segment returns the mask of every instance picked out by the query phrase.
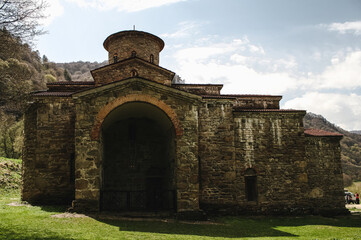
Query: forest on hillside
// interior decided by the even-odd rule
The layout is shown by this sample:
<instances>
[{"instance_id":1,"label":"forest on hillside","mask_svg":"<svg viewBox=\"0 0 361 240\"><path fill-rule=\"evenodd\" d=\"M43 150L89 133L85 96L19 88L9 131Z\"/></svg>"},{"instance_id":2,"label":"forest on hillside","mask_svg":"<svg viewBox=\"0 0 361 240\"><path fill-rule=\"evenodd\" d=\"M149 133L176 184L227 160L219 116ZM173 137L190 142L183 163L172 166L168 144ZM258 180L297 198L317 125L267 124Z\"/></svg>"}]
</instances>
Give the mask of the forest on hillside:
<instances>
[{"instance_id":1,"label":"forest on hillside","mask_svg":"<svg viewBox=\"0 0 361 240\"><path fill-rule=\"evenodd\" d=\"M30 95L31 91L46 89L46 83L50 82L71 80L67 77L68 73L64 68L57 67L55 63L49 61L46 56L40 57L39 52L33 51L30 45L22 42L20 38L14 36L5 29L0 30L0 120L2 124L0 126L0 156L11 158L21 158L23 123L22 117L25 110L31 100Z\"/></svg>"}]
</instances>

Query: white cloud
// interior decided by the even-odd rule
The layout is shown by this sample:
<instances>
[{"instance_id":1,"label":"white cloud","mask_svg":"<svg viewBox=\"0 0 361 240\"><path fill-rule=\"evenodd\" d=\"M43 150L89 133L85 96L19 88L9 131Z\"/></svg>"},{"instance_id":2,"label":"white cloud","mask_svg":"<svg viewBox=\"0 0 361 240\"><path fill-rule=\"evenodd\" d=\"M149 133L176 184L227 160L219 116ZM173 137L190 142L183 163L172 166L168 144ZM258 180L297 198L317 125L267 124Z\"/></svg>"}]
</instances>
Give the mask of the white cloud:
<instances>
[{"instance_id":1,"label":"white cloud","mask_svg":"<svg viewBox=\"0 0 361 240\"><path fill-rule=\"evenodd\" d=\"M251 44L247 47L249 47L250 52L255 53L265 54L265 52L263 48L259 46L256 46Z\"/></svg>"},{"instance_id":2,"label":"white cloud","mask_svg":"<svg viewBox=\"0 0 361 240\"><path fill-rule=\"evenodd\" d=\"M258 52L252 51L252 46L257 46L259 50L264 48L253 43L247 37L228 41L216 41L218 38L210 38L209 41L192 43L192 47L179 49L173 55L178 65L173 69L188 83L203 83L224 84L222 94L264 94L285 95L288 99L295 98L285 103L282 108L304 109L324 116L330 121L346 129L361 129L361 97L359 91L361 87L361 51L356 49L345 49L334 54L329 60L329 64L321 73L307 72L302 72L298 70L299 65L296 57L290 55L285 58L276 58L270 57L265 50ZM318 60L322 54L316 51L313 57ZM358 94L350 94L351 90Z\"/></svg>"},{"instance_id":3,"label":"white cloud","mask_svg":"<svg viewBox=\"0 0 361 240\"><path fill-rule=\"evenodd\" d=\"M151 8L158 7L175 3L184 1L188 1L186 0L67 0L67 1L76 3L81 7L89 7L96 8L101 10L105 10L116 9L119 11L131 12L135 12L140 11Z\"/></svg>"},{"instance_id":4,"label":"white cloud","mask_svg":"<svg viewBox=\"0 0 361 240\"><path fill-rule=\"evenodd\" d=\"M353 22L335 23L334 23L327 25L320 25L324 27L325 27L330 31L336 31L342 34L348 33L352 33L356 35L361 35L361 21L355 21Z\"/></svg>"},{"instance_id":5,"label":"white cloud","mask_svg":"<svg viewBox=\"0 0 361 240\"><path fill-rule=\"evenodd\" d=\"M351 52L346 55L343 60L338 56L333 57L331 60L331 65L327 67L321 74L311 76L307 79L303 79L300 82L301 86L300 87L316 89L348 89L348 90L357 88L361 86L361 51L357 50L358 51Z\"/></svg>"},{"instance_id":6,"label":"white cloud","mask_svg":"<svg viewBox=\"0 0 361 240\"><path fill-rule=\"evenodd\" d=\"M171 33L165 33L160 35L161 37L168 38L182 38L191 36L195 34L196 31L197 33L197 28L198 28L203 24L191 21L185 21L178 24L179 29L175 32Z\"/></svg>"},{"instance_id":7,"label":"white cloud","mask_svg":"<svg viewBox=\"0 0 361 240\"><path fill-rule=\"evenodd\" d=\"M328 121L335 123L341 127L350 130L361 130L361 96L356 94L323 93L315 92L309 92L299 97L286 102L283 107L293 109L306 109L307 111L323 115Z\"/></svg>"},{"instance_id":8,"label":"white cloud","mask_svg":"<svg viewBox=\"0 0 361 240\"><path fill-rule=\"evenodd\" d=\"M64 12L64 8L63 7L59 2L58 0L51 0L53 1L48 1L48 6L45 11L44 13L46 17L40 21L40 24L47 26L57 17L61 16Z\"/></svg>"},{"instance_id":9,"label":"white cloud","mask_svg":"<svg viewBox=\"0 0 361 240\"><path fill-rule=\"evenodd\" d=\"M225 85L221 93L230 93L267 94L281 94L288 90L292 89L297 85L296 80L286 72L282 71L276 72L272 71L272 68L280 69L278 68L291 68L298 64L293 61L278 59L273 61L269 59L265 60L263 47L257 47L257 52L262 53L258 58L252 49L254 45L250 43L246 36L242 39L237 39L227 42L211 43L197 47L193 47L182 49L176 52L174 56L178 64L177 72L189 83L221 83ZM267 65L268 71L259 72L252 66L256 64ZM269 67L270 63L273 66Z\"/></svg>"}]
</instances>

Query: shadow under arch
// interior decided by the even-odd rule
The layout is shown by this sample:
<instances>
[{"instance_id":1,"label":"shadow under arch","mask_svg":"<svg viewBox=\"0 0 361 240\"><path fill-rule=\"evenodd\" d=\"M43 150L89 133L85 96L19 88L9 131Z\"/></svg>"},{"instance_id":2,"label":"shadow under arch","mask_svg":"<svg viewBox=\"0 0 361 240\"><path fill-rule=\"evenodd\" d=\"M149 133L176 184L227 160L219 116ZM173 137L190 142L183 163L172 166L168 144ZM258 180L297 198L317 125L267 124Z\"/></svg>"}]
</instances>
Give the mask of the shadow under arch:
<instances>
[{"instance_id":1,"label":"shadow under arch","mask_svg":"<svg viewBox=\"0 0 361 240\"><path fill-rule=\"evenodd\" d=\"M99 140L102 125L105 118L115 109L126 103L141 102L148 103L155 106L164 112L168 117L173 124L175 130L175 134L180 137L183 133L183 129L177 115L171 107L162 101L156 98L147 95L137 94L132 94L121 97L117 98L109 103L100 110L97 115L92 129L91 136L91 140Z\"/></svg>"},{"instance_id":2,"label":"shadow under arch","mask_svg":"<svg viewBox=\"0 0 361 240\"><path fill-rule=\"evenodd\" d=\"M168 115L163 110L156 106L147 102L137 101L128 101L110 111L108 115L102 121L100 141L102 145L103 152L102 157L102 167L100 206L102 211L176 211L175 174L176 143L175 141L176 131L173 122Z\"/></svg>"}]
</instances>

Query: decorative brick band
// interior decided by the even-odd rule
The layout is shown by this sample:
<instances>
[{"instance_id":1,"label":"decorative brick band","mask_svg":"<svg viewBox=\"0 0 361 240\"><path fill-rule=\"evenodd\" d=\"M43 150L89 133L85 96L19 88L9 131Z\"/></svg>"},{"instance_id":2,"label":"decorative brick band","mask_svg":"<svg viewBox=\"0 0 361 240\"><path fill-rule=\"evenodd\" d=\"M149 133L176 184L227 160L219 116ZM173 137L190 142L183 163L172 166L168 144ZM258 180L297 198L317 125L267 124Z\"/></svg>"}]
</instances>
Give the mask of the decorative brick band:
<instances>
[{"instance_id":1,"label":"decorative brick band","mask_svg":"<svg viewBox=\"0 0 361 240\"><path fill-rule=\"evenodd\" d=\"M169 118L173 124L177 136L183 135L183 130L176 114L172 108L161 100L155 98L148 95L138 94L130 94L132 95L127 95L116 99L109 103L101 109L98 113L92 130L91 137L92 140L98 140L99 138L101 126L103 122L106 117L111 111L125 103L134 102L144 102L149 103L157 107L163 111Z\"/></svg>"}]
</instances>

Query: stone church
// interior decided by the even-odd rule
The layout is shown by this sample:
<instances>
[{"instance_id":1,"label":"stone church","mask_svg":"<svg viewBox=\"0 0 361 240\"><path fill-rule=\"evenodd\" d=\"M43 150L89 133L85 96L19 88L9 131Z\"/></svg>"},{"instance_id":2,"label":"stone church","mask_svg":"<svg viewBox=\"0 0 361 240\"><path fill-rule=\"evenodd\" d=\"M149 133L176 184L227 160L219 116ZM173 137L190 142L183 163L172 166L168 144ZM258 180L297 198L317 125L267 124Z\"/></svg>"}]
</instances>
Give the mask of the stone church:
<instances>
[{"instance_id":1,"label":"stone church","mask_svg":"<svg viewBox=\"0 0 361 240\"><path fill-rule=\"evenodd\" d=\"M305 213L318 214L327 211L335 214L345 212L342 173L340 158L340 142L342 135L303 127L304 110L279 109L282 96L264 95L221 95L222 84L180 84L173 81L176 73L159 66L159 55L164 46L163 40L149 33L134 30L115 33L104 40L104 48L108 51L109 65L90 71L94 80L89 82L56 82L47 84L47 90L32 93L32 101L27 108L25 116L25 144L23 156L23 176L22 199L31 203L54 204L72 204L75 211L146 212L168 212L180 216L195 215L203 213L216 214L300 214Z\"/></svg>"}]
</instances>

